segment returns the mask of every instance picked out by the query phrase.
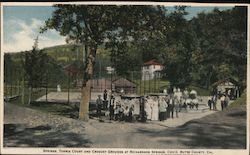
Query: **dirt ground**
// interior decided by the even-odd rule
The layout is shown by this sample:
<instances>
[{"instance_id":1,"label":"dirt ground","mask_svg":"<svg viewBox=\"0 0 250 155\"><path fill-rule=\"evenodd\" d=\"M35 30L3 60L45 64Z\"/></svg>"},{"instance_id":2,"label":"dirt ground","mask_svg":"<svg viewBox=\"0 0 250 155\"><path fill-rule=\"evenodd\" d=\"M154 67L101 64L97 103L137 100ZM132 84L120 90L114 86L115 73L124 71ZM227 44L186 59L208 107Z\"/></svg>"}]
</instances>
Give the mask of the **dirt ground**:
<instances>
[{"instance_id":1,"label":"dirt ground","mask_svg":"<svg viewBox=\"0 0 250 155\"><path fill-rule=\"evenodd\" d=\"M178 125L168 125L178 119L166 120L163 124L155 121L144 123L134 123L107 121L101 122L97 119L92 119L88 122L83 122L79 120L64 117L41 112L37 110L18 106L13 104L8 103L5 105L4 124L4 147L74 147L123 148L154 148L175 149L179 149L183 148L188 149L208 148L217 149L242 149L246 148L246 108L245 106L229 109L225 111L216 112L212 112L203 117L198 117Z\"/></svg>"}]
</instances>

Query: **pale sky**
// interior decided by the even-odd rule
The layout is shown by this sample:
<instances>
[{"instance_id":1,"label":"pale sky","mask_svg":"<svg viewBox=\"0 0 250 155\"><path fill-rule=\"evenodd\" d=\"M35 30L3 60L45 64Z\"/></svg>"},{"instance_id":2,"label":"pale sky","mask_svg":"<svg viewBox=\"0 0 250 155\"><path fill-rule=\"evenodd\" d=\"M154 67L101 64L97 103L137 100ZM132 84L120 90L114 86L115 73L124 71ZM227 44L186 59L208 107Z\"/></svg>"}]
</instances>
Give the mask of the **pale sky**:
<instances>
[{"instance_id":1,"label":"pale sky","mask_svg":"<svg viewBox=\"0 0 250 155\"><path fill-rule=\"evenodd\" d=\"M26 50L31 50L32 46L33 46L34 40L39 33L39 28L44 24L45 20L49 18L53 12L54 8L50 6L3 6L3 52L18 52ZM59 33L54 30L50 30L45 33L39 36L39 48L49 47L59 45L66 44L65 38L59 35ZM200 12L208 12L212 11L215 7L189 7L185 10L190 13L185 18L190 19L195 16ZM218 7L218 9L223 10L229 9L233 7ZM169 11L173 10L173 7L168 7Z\"/></svg>"}]
</instances>

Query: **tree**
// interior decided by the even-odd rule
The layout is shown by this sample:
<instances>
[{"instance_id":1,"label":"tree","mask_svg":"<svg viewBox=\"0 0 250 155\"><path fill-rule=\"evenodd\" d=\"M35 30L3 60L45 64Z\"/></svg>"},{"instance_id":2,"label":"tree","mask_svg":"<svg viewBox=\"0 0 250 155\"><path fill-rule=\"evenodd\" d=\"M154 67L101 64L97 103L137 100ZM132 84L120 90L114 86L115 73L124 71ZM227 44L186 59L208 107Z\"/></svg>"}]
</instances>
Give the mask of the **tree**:
<instances>
[{"instance_id":1,"label":"tree","mask_svg":"<svg viewBox=\"0 0 250 155\"><path fill-rule=\"evenodd\" d=\"M12 59L10 54L6 53L5 55L4 53L4 83L8 84L8 83L12 82L11 81L12 76L11 78L11 72L13 68L14 67L12 67L14 63Z\"/></svg>"},{"instance_id":2,"label":"tree","mask_svg":"<svg viewBox=\"0 0 250 155\"><path fill-rule=\"evenodd\" d=\"M33 47L31 51L26 51L24 54L24 69L27 76L28 83L29 89L29 105L32 99L33 88L37 88L37 87L41 86L41 85L45 79L46 71L47 60L47 56L43 51L38 49L38 36L35 40L34 46Z\"/></svg>"},{"instance_id":3,"label":"tree","mask_svg":"<svg viewBox=\"0 0 250 155\"><path fill-rule=\"evenodd\" d=\"M42 33L48 29L54 29L60 32L60 34L67 37L67 41L77 43L84 44L85 48L86 57L85 64L84 77L82 89L82 96L79 113L79 118L88 121L88 113L90 93L90 80L93 75L93 68L95 61L97 47L104 44L110 47L110 44L112 47L112 41L122 41L131 39L136 38L143 38L143 33L146 33L153 29L161 24L156 24L161 21L160 17L164 16L162 7L156 6L110 6L106 6L98 5L100 6L91 5L93 6L83 5L55 5L56 10L54 12L51 18L46 21L45 27L42 28Z\"/></svg>"},{"instance_id":4,"label":"tree","mask_svg":"<svg viewBox=\"0 0 250 155\"><path fill-rule=\"evenodd\" d=\"M192 63L196 65L193 66L193 75L195 74L197 82L208 88L211 83L224 78L231 78L244 82L246 78L246 52L246 43L247 37L246 32L247 28L247 11L246 7L233 7L235 8L225 11L221 11L215 8L212 13L200 13L197 17L192 19L189 24L195 32L197 40L196 44L199 48L195 51L193 51L192 58Z\"/></svg>"},{"instance_id":5,"label":"tree","mask_svg":"<svg viewBox=\"0 0 250 155\"><path fill-rule=\"evenodd\" d=\"M177 86L178 87L183 88L189 85L192 81L191 75L192 69L192 64L191 60L192 52L197 49L196 48L195 42L196 42L195 34L192 28L188 26L188 22L184 17L187 13L185 10L186 6L177 6L175 11L168 16L167 20L170 28L169 30L165 32L165 48L160 54L161 59L162 59L165 66L164 72L166 77L171 83L173 86Z\"/></svg>"}]
</instances>

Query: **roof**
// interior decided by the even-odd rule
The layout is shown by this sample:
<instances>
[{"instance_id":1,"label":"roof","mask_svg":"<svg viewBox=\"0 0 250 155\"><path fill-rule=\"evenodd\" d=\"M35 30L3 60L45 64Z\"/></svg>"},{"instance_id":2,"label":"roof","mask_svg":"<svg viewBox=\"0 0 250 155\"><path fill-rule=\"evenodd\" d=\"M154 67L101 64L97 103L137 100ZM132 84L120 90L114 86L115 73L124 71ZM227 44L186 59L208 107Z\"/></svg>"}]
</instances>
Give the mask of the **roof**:
<instances>
[{"instance_id":1,"label":"roof","mask_svg":"<svg viewBox=\"0 0 250 155\"><path fill-rule=\"evenodd\" d=\"M109 79L102 78L100 79L93 79L91 80L92 86L106 86L104 85L109 86L111 85L111 83Z\"/></svg>"},{"instance_id":2,"label":"roof","mask_svg":"<svg viewBox=\"0 0 250 155\"><path fill-rule=\"evenodd\" d=\"M118 78L115 80L111 82L115 84L115 86L122 87L136 87L136 84L132 82L125 78L124 78L120 77L122 78Z\"/></svg>"},{"instance_id":3,"label":"roof","mask_svg":"<svg viewBox=\"0 0 250 155\"><path fill-rule=\"evenodd\" d=\"M151 59L153 60L148 61L143 64L144 66L153 65L157 65L164 66L156 60L155 59Z\"/></svg>"},{"instance_id":4,"label":"roof","mask_svg":"<svg viewBox=\"0 0 250 155\"><path fill-rule=\"evenodd\" d=\"M237 84L239 83L235 80L231 78L226 78L221 80L220 80L212 84L213 87L215 87L223 83L228 82L232 82L233 84Z\"/></svg>"},{"instance_id":5,"label":"roof","mask_svg":"<svg viewBox=\"0 0 250 155\"><path fill-rule=\"evenodd\" d=\"M63 67L63 68L66 72L75 74L81 71L76 67L77 66L73 64L69 64Z\"/></svg>"}]
</instances>

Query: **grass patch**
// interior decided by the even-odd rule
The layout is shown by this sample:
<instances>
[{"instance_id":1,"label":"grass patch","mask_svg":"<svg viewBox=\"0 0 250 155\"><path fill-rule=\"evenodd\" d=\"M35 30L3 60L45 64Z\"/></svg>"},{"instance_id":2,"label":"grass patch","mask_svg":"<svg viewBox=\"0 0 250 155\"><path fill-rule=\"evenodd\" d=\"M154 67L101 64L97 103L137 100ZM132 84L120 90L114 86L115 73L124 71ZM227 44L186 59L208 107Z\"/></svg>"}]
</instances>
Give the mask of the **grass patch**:
<instances>
[{"instance_id":1,"label":"grass patch","mask_svg":"<svg viewBox=\"0 0 250 155\"><path fill-rule=\"evenodd\" d=\"M243 105L246 105L246 92L245 92L240 96L242 97L237 98L234 102L230 104L230 107L235 107Z\"/></svg>"},{"instance_id":2,"label":"grass patch","mask_svg":"<svg viewBox=\"0 0 250 155\"><path fill-rule=\"evenodd\" d=\"M55 103L43 102L39 102L39 104L32 104L30 107L34 109L40 110L44 112L50 113L56 115L58 115L70 118L76 118L78 117L78 113L79 109L76 107L68 104L60 103Z\"/></svg>"},{"instance_id":3,"label":"grass patch","mask_svg":"<svg viewBox=\"0 0 250 155\"><path fill-rule=\"evenodd\" d=\"M190 85L192 86L188 86L188 89L189 91L194 90L198 92L196 93L200 96L209 96L210 95L210 91L207 89L201 88L196 86Z\"/></svg>"},{"instance_id":4,"label":"grass patch","mask_svg":"<svg viewBox=\"0 0 250 155\"><path fill-rule=\"evenodd\" d=\"M32 100L31 104L28 104L29 96L29 92L28 88L25 88L24 103L22 103L22 99L21 95L16 99L15 100L11 100L10 103L12 103L16 105L33 109L56 115L59 115L70 118L77 118L79 109L76 106L67 104L68 103L59 103L41 102L36 102L37 99L45 95L46 93L45 89L44 88L33 92ZM52 88L48 89L48 93L56 91L57 90Z\"/></svg>"},{"instance_id":5,"label":"grass patch","mask_svg":"<svg viewBox=\"0 0 250 155\"><path fill-rule=\"evenodd\" d=\"M144 94L145 91L145 95L147 93L157 93L162 92L162 90L168 87L170 83L168 82L170 81L164 80L153 80L155 79L151 80L147 80L143 81L138 79L137 80L133 80L133 82L137 84L137 88L136 93L140 95Z\"/></svg>"}]
</instances>

